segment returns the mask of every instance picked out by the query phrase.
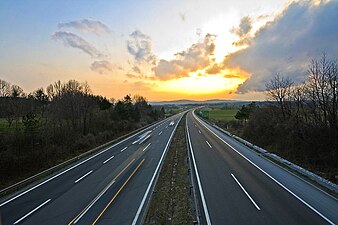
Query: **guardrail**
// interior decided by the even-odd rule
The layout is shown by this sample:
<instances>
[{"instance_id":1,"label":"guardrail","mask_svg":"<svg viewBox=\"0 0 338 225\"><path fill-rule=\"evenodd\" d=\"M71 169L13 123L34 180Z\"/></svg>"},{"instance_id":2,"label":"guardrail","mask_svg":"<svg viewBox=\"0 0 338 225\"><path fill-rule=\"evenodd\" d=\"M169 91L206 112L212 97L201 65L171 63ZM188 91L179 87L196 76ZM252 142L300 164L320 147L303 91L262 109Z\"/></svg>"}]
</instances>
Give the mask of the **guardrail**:
<instances>
[{"instance_id":1,"label":"guardrail","mask_svg":"<svg viewBox=\"0 0 338 225\"><path fill-rule=\"evenodd\" d=\"M52 167L32 176L12 185L0 190L0 198L19 190L31 184L36 181L48 176L60 170L73 163L90 155L105 149L106 148L128 137L129 136L134 134L155 124L160 122L161 121L157 121L142 127L124 135L106 143L99 146L81 154L77 156L59 164Z\"/></svg>"},{"instance_id":2,"label":"guardrail","mask_svg":"<svg viewBox=\"0 0 338 225\"><path fill-rule=\"evenodd\" d=\"M239 142L252 149L258 152L267 158L271 159L281 164L282 164L290 170L294 171L304 176L322 186L332 191L337 195L338 193L338 185L331 182L316 174L305 169L300 166L293 163L273 153L268 152L268 151L253 144L235 135L234 135L227 131L214 124L212 124L202 118L201 117L202 120L215 128L225 134L233 138Z\"/></svg>"}]
</instances>

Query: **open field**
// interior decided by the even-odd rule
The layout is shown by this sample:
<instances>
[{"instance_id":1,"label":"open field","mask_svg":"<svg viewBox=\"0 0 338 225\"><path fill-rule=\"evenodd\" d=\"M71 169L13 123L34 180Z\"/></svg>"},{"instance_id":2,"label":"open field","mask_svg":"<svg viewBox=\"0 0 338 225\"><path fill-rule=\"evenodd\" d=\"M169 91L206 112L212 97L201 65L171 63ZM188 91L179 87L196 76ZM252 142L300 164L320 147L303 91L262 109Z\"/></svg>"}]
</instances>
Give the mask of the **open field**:
<instances>
[{"instance_id":1,"label":"open field","mask_svg":"<svg viewBox=\"0 0 338 225\"><path fill-rule=\"evenodd\" d=\"M236 120L234 116L235 116L238 110L234 110L220 109L213 109L209 111L209 118L212 119L222 121L229 121Z\"/></svg>"}]
</instances>

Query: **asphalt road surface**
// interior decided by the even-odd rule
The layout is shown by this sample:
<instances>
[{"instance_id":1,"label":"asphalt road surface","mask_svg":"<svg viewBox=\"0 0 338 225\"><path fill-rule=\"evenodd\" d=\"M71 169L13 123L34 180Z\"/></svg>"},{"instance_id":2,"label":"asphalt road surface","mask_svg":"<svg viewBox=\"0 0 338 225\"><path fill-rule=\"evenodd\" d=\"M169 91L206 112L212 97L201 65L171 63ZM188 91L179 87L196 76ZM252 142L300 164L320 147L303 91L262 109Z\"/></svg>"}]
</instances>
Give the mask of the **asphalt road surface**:
<instances>
[{"instance_id":1,"label":"asphalt road surface","mask_svg":"<svg viewBox=\"0 0 338 225\"><path fill-rule=\"evenodd\" d=\"M183 113L160 122L105 149L93 155L81 160L46 178L0 201L0 210L3 225L22 224L38 225L86 224L140 224L150 195L166 151L177 124ZM174 120L174 125L170 124Z\"/></svg>"},{"instance_id":2,"label":"asphalt road surface","mask_svg":"<svg viewBox=\"0 0 338 225\"><path fill-rule=\"evenodd\" d=\"M300 178L292 174L270 161L265 159L242 144L202 121L190 112L187 116L187 137L194 168L195 179L198 189L199 203L202 214L201 220L203 224L213 224L218 225L231 224L235 225L248 224L277 224L284 225L299 224L313 225L328 224L338 224L338 201Z\"/></svg>"}]
</instances>

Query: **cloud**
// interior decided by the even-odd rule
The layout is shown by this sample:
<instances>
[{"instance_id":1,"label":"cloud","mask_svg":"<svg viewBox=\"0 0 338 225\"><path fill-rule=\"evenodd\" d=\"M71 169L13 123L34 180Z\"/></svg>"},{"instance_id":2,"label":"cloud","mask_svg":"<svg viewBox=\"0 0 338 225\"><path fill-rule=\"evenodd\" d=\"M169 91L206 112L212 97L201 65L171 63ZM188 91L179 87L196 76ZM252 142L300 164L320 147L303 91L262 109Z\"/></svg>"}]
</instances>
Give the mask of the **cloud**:
<instances>
[{"instance_id":1,"label":"cloud","mask_svg":"<svg viewBox=\"0 0 338 225\"><path fill-rule=\"evenodd\" d=\"M150 37L144 34L140 31L139 30L135 30L134 32L129 35L129 40L127 40L127 47L128 51L134 58L138 63L142 63L147 62L145 63L155 64L156 62L156 57L152 51L152 41Z\"/></svg>"},{"instance_id":2,"label":"cloud","mask_svg":"<svg viewBox=\"0 0 338 225\"><path fill-rule=\"evenodd\" d=\"M141 67L135 66L133 66L132 69L135 73L142 74L142 72L140 68Z\"/></svg>"},{"instance_id":3,"label":"cloud","mask_svg":"<svg viewBox=\"0 0 338 225\"><path fill-rule=\"evenodd\" d=\"M113 71L114 65L109 62L105 60L100 60L102 61L95 61L91 64L90 69L94 71L100 73L98 74L102 74L108 71L109 72Z\"/></svg>"},{"instance_id":4,"label":"cloud","mask_svg":"<svg viewBox=\"0 0 338 225\"><path fill-rule=\"evenodd\" d=\"M302 82L305 78L308 64L311 59L320 57L324 51L331 57L336 58L338 55L338 32L337 28L338 14L338 1L297 1L288 5L281 14L276 17L273 21L268 23L256 33L252 39L249 47L227 56L224 61L224 67L238 67L252 74L250 78L240 85L237 91L239 93L246 93L250 91L261 91L265 90L265 83L269 81L275 73L279 72L283 75L291 78L296 82Z\"/></svg>"},{"instance_id":5,"label":"cloud","mask_svg":"<svg viewBox=\"0 0 338 225\"><path fill-rule=\"evenodd\" d=\"M185 22L186 18L185 14L183 13L179 13L179 16L182 21Z\"/></svg>"},{"instance_id":6,"label":"cloud","mask_svg":"<svg viewBox=\"0 0 338 225\"><path fill-rule=\"evenodd\" d=\"M128 73L126 75L127 77L132 79L139 78L139 75L136 75Z\"/></svg>"},{"instance_id":7,"label":"cloud","mask_svg":"<svg viewBox=\"0 0 338 225\"><path fill-rule=\"evenodd\" d=\"M229 79L234 78L241 78L241 76L232 74L226 74L222 77L227 78L231 78Z\"/></svg>"},{"instance_id":8,"label":"cloud","mask_svg":"<svg viewBox=\"0 0 338 225\"><path fill-rule=\"evenodd\" d=\"M184 77L188 76L189 72L194 72L200 69L207 67L211 62L209 56L213 55L215 48L215 43L214 43L216 36L211 34L207 34L202 42L194 44L186 50L175 54L175 59L171 60L167 60L161 59L156 67L154 67L155 76L161 80L166 80Z\"/></svg>"},{"instance_id":9,"label":"cloud","mask_svg":"<svg viewBox=\"0 0 338 225\"><path fill-rule=\"evenodd\" d=\"M85 40L75 34L68 32L60 31L52 34L52 39L57 40L55 41L60 41L67 47L71 47L79 49L85 53L89 55L94 58L103 56L95 47Z\"/></svg>"},{"instance_id":10,"label":"cloud","mask_svg":"<svg viewBox=\"0 0 338 225\"><path fill-rule=\"evenodd\" d=\"M108 34L111 32L107 25L99 21L84 19L80 21L73 21L65 23L59 23L58 26L59 29L68 28L72 28L80 31L84 33L93 33L99 36L103 34Z\"/></svg>"},{"instance_id":11,"label":"cloud","mask_svg":"<svg viewBox=\"0 0 338 225\"><path fill-rule=\"evenodd\" d=\"M209 67L206 71L207 74L216 74L220 73L222 69L222 65L218 64L219 63L215 63Z\"/></svg>"},{"instance_id":12,"label":"cloud","mask_svg":"<svg viewBox=\"0 0 338 225\"><path fill-rule=\"evenodd\" d=\"M239 46L248 45L250 42L250 32L252 29L252 21L250 17L247 16L242 18L238 27L237 28L233 28L231 31L239 37L239 41L234 42L233 45Z\"/></svg>"}]
</instances>

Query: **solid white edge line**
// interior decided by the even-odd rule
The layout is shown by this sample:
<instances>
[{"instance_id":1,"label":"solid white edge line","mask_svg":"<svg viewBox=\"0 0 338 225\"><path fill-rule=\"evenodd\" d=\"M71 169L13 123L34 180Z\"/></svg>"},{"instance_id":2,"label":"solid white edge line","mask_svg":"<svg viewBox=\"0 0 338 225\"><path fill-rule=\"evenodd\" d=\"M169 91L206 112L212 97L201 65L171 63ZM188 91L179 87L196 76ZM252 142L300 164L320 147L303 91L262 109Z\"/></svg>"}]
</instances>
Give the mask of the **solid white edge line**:
<instances>
[{"instance_id":1,"label":"solid white edge line","mask_svg":"<svg viewBox=\"0 0 338 225\"><path fill-rule=\"evenodd\" d=\"M203 207L207 223L207 225L211 225L211 221L205 199L204 194L201 183L198 171L192 146L191 142L190 135L188 127L188 124L186 120L186 127L188 138L188 139L190 150L191 153L194 166L196 177L199 189L200 194Z\"/></svg>"},{"instance_id":2,"label":"solid white edge line","mask_svg":"<svg viewBox=\"0 0 338 225\"><path fill-rule=\"evenodd\" d=\"M334 223L313 207L304 200L298 196L281 183L274 178L258 166L250 160L237 150L220 137L214 132L210 129L198 118L194 115L194 112L192 112L193 115L195 119L197 119L200 123L201 124L218 138L224 143L245 159L263 173L271 179L288 192L304 204L309 208L316 213L325 220L332 225L335 225L335 223Z\"/></svg>"},{"instance_id":3,"label":"solid white edge line","mask_svg":"<svg viewBox=\"0 0 338 225\"><path fill-rule=\"evenodd\" d=\"M134 225L136 224L141 213L143 207L152 185L154 181L158 171L166 153L169 146L169 144L177 127L177 126L182 118L182 116L181 116L170 136L165 148L163 152L159 162L157 166L149 184L143 197L139 207L133 220L132 225Z\"/></svg>"},{"instance_id":4,"label":"solid white edge line","mask_svg":"<svg viewBox=\"0 0 338 225\"><path fill-rule=\"evenodd\" d=\"M105 188L103 192L88 206L85 211L83 211L80 215L73 223L74 224L76 224L88 211L100 198L115 182L115 180L113 180L113 181L109 186Z\"/></svg>"},{"instance_id":5,"label":"solid white edge line","mask_svg":"<svg viewBox=\"0 0 338 225\"><path fill-rule=\"evenodd\" d=\"M150 143L142 150L144 151L152 144Z\"/></svg>"},{"instance_id":6,"label":"solid white edge line","mask_svg":"<svg viewBox=\"0 0 338 225\"><path fill-rule=\"evenodd\" d=\"M170 119L172 117L169 117L163 121L159 121L159 122L136 133L128 137L98 153L90 157L71 167L67 169L40 183L17 195L11 198L0 204L0 208L1 207L14 200L31 191L54 179L73 169L82 164L88 161L109 150L126 141L143 132L148 129L150 129L155 126L159 123L163 122L163 123Z\"/></svg>"},{"instance_id":7,"label":"solid white edge line","mask_svg":"<svg viewBox=\"0 0 338 225\"><path fill-rule=\"evenodd\" d=\"M231 172L231 175L233 178L237 183L243 191L251 201L258 210L260 210L260 208L248 193L241 184Z\"/></svg>"},{"instance_id":8,"label":"solid white edge line","mask_svg":"<svg viewBox=\"0 0 338 225\"><path fill-rule=\"evenodd\" d=\"M17 224L19 223L26 218L35 212L46 204L50 201L52 200L50 199L47 200L43 203L28 213L24 216L20 218L20 219L13 223L13 224Z\"/></svg>"},{"instance_id":9,"label":"solid white edge line","mask_svg":"<svg viewBox=\"0 0 338 225\"><path fill-rule=\"evenodd\" d=\"M90 171L82 176L73 183L77 183L84 178L93 172L93 170Z\"/></svg>"},{"instance_id":10,"label":"solid white edge line","mask_svg":"<svg viewBox=\"0 0 338 225\"><path fill-rule=\"evenodd\" d=\"M109 161L115 157L113 156L111 156L111 157L104 161L103 164L107 163Z\"/></svg>"},{"instance_id":11,"label":"solid white edge line","mask_svg":"<svg viewBox=\"0 0 338 225\"><path fill-rule=\"evenodd\" d=\"M126 148L123 148L120 152L126 151L125 150L129 147L124 147Z\"/></svg>"},{"instance_id":12,"label":"solid white edge line","mask_svg":"<svg viewBox=\"0 0 338 225\"><path fill-rule=\"evenodd\" d=\"M210 148L212 148L211 144L207 141L206 142Z\"/></svg>"}]
</instances>

